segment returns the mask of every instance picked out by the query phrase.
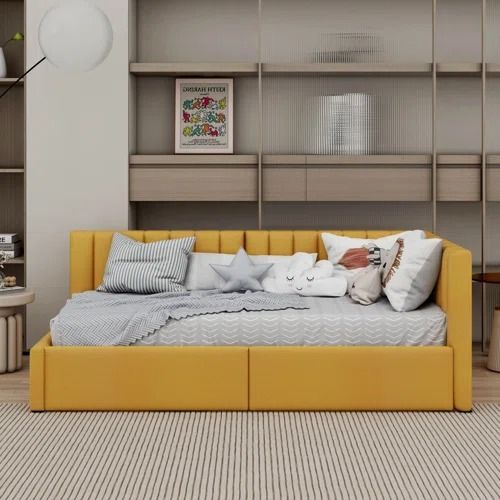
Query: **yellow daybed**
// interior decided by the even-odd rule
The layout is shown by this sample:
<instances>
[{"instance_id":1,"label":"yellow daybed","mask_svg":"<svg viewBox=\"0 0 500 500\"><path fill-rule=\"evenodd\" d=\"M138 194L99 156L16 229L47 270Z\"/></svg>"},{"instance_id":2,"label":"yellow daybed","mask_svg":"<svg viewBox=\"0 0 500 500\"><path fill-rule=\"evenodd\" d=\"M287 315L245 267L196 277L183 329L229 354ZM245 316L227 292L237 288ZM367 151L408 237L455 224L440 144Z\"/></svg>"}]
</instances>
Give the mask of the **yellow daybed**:
<instances>
[{"instance_id":1,"label":"yellow daybed","mask_svg":"<svg viewBox=\"0 0 500 500\"><path fill-rule=\"evenodd\" d=\"M447 346L411 347L388 346L374 347L281 347L277 346L257 347L148 347L80 347L52 346L50 332L32 348L30 360L30 407L34 411L71 410L456 410L467 411L471 409L471 252L445 241L441 270L434 301L447 313ZM309 231L127 231L125 235L146 242L196 234L195 251L234 253L243 245L250 254L292 254L298 251L319 253L319 258L327 258L320 231ZM95 289L101 283L113 232L78 231L71 234L71 293ZM377 238L397 231L327 231L354 237Z\"/></svg>"}]
</instances>

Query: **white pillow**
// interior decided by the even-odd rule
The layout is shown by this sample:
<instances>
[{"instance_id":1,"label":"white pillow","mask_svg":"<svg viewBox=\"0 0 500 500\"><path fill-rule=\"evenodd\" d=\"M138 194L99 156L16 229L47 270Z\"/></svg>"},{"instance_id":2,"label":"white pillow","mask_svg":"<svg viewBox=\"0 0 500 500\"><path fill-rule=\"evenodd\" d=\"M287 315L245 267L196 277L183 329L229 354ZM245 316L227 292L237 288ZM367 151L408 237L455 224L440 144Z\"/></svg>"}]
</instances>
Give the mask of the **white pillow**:
<instances>
[{"instance_id":1,"label":"white pillow","mask_svg":"<svg viewBox=\"0 0 500 500\"><path fill-rule=\"evenodd\" d=\"M263 287L266 292L275 293L295 293L293 289L295 279L302 275L303 272L313 267L317 257L317 254L309 254L301 252L296 253L287 260L282 260L273 266L273 274L270 274L263 279L262 282Z\"/></svg>"},{"instance_id":2,"label":"white pillow","mask_svg":"<svg viewBox=\"0 0 500 500\"><path fill-rule=\"evenodd\" d=\"M330 261L340 269L345 269L343 266L337 265L347 250L355 248L360 248L372 245L385 249L390 249L399 238L412 241L425 239L425 233L421 230L414 230L412 231L407 231L375 239L370 239L354 238L336 235L328 233L322 233L322 239L324 244Z\"/></svg>"},{"instance_id":3,"label":"white pillow","mask_svg":"<svg viewBox=\"0 0 500 500\"><path fill-rule=\"evenodd\" d=\"M229 265L232 261L235 255L234 254L212 253L192 252L189 258L188 268L184 285L187 290L199 290L222 289L226 282L211 268L210 264L216 264ZM275 264L264 274L263 279L269 277L274 278L276 275L276 267L280 264L287 268L292 260L295 256L267 255L250 256L250 259L256 264ZM312 266L314 263L318 254L303 254L310 255L310 259L313 259Z\"/></svg>"},{"instance_id":4,"label":"white pillow","mask_svg":"<svg viewBox=\"0 0 500 500\"><path fill-rule=\"evenodd\" d=\"M441 266L442 248L442 239L426 239L414 241L405 240L397 260L388 276L383 284L385 294L394 309L401 312L415 310L429 298L435 286Z\"/></svg>"}]
</instances>

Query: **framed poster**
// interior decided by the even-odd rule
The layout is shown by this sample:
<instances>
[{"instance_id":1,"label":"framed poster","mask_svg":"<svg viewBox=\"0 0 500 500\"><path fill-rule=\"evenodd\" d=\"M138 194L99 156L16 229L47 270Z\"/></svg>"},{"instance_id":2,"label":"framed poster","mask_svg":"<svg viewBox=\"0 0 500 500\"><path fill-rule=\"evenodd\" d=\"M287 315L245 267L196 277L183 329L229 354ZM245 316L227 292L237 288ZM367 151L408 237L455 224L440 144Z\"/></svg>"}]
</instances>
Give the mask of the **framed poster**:
<instances>
[{"instance_id":1,"label":"framed poster","mask_svg":"<svg viewBox=\"0 0 500 500\"><path fill-rule=\"evenodd\" d=\"M175 150L175 154L210 154L233 153L233 79L207 78L177 78L176 83Z\"/></svg>"}]
</instances>

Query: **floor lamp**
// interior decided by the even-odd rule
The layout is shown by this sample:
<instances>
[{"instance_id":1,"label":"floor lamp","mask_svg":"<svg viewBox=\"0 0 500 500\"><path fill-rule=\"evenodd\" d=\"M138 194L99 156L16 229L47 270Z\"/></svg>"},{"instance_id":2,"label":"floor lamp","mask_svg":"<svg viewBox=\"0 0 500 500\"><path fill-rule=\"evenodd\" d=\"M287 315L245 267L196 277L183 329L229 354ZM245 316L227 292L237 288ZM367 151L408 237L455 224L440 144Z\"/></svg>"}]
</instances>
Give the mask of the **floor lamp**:
<instances>
[{"instance_id":1,"label":"floor lamp","mask_svg":"<svg viewBox=\"0 0 500 500\"><path fill-rule=\"evenodd\" d=\"M88 71L93 69L104 61L112 48L113 40L113 31L110 21L104 12L87 0L64 0L63 2L47 11L39 25L38 36L40 45L44 56L32 66L3 92L0 96L1 99L26 76L46 59L56 67L71 71Z\"/></svg>"}]
</instances>

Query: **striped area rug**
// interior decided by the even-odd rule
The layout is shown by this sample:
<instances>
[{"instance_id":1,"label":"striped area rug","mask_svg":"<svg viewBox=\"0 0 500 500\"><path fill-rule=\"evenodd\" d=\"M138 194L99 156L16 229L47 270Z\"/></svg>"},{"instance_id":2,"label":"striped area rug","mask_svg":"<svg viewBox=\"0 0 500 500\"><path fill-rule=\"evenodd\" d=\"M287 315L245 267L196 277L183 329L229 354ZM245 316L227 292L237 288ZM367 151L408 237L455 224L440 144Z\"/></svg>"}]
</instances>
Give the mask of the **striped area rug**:
<instances>
[{"instance_id":1,"label":"striped area rug","mask_svg":"<svg viewBox=\"0 0 500 500\"><path fill-rule=\"evenodd\" d=\"M477 405L473 413L326 413L233 413L229 412L149 413L51 413L31 414L23 404L2 404L0 408L0 499L7 499L226 499L344 499L498 499L500 495L500 404Z\"/></svg>"}]
</instances>

